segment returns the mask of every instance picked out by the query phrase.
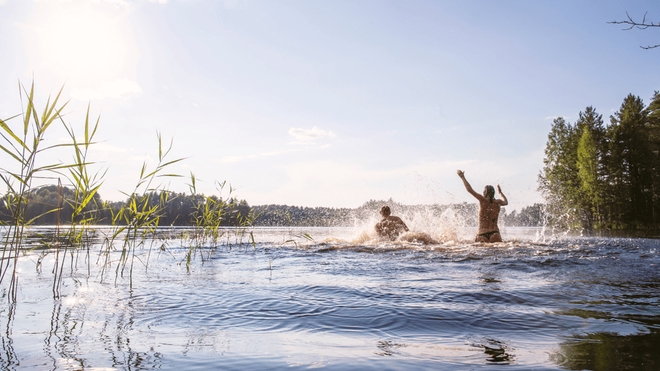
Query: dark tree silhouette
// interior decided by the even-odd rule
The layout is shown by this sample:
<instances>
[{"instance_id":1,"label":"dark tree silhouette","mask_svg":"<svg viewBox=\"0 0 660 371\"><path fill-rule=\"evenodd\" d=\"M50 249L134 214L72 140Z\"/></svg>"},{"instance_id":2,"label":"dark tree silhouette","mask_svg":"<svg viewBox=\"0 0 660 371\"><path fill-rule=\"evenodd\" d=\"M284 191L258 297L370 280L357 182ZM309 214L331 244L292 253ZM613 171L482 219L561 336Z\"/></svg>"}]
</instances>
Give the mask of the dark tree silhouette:
<instances>
[{"instance_id":1,"label":"dark tree silhouette","mask_svg":"<svg viewBox=\"0 0 660 371\"><path fill-rule=\"evenodd\" d=\"M624 30L630 30L634 28L644 30L650 28L660 28L660 22L647 21L646 17L648 12L645 13L640 22L636 21L630 16L628 12L626 12L627 19L622 21L612 21L607 23L614 24L620 24L628 26L627 28L624 28ZM651 49L660 47L660 43L655 45L639 46L643 49Z\"/></svg>"}]
</instances>

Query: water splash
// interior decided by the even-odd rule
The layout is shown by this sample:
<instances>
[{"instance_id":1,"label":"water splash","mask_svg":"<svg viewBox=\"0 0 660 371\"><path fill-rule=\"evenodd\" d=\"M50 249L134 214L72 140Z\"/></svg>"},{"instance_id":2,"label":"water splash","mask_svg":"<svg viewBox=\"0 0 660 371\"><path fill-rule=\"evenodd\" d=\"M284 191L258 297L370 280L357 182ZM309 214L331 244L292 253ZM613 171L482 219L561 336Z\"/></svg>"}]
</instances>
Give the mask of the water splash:
<instances>
[{"instance_id":1,"label":"water splash","mask_svg":"<svg viewBox=\"0 0 660 371\"><path fill-rule=\"evenodd\" d=\"M468 241L472 239L472 232L475 227L469 225L470 218L468 213L475 212L472 208L461 205L441 208L437 206L424 206L407 207L398 214L411 230L399 236L395 242L421 243L425 245L454 243L458 241ZM379 238L374 229L375 224L381 219L376 211L355 219L354 226L355 234L349 241L356 244L364 244L371 245L383 243L383 239Z\"/></svg>"}]
</instances>

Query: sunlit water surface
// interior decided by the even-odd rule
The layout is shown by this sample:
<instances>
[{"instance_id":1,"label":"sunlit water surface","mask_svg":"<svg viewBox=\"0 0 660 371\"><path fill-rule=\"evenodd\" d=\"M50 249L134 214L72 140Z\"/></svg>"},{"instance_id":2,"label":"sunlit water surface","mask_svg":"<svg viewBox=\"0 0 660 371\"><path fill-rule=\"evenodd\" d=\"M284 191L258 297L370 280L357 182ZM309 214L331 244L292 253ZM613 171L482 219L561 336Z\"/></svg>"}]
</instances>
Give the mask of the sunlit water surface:
<instances>
[{"instance_id":1,"label":"sunlit water surface","mask_svg":"<svg viewBox=\"0 0 660 371\"><path fill-rule=\"evenodd\" d=\"M198 370L297 369L320 368L340 370L473 370L500 367L529 370L587 369L594 370L660 370L660 240L646 239L565 237L548 235L539 229L509 228L502 231L507 242L488 246L469 242L466 237L426 245L416 242L386 242L353 228L255 228L253 245L249 237L229 231L222 247L201 247L187 266L185 258L192 242L178 239L182 230L162 230L162 238L139 249L133 265L132 289L126 270L123 277L116 275L119 252L113 254L102 276L105 259L96 248L67 255L59 300L53 298L54 251L31 251L21 257L18 302L13 310L7 303L7 280L3 281L1 369L14 370Z\"/></svg>"}]
</instances>

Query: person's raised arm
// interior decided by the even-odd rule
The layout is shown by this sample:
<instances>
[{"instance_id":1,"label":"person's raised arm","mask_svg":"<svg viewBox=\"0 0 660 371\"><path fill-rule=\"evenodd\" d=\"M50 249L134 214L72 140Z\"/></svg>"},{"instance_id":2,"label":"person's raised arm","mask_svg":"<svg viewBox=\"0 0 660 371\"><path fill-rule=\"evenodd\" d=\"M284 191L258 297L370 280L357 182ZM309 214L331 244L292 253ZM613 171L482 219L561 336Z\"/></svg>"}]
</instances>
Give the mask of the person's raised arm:
<instances>
[{"instance_id":1,"label":"person's raised arm","mask_svg":"<svg viewBox=\"0 0 660 371\"><path fill-rule=\"evenodd\" d=\"M498 183L497 187L499 195L501 196L503 200L500 201L500 205L504 206L508 205L508 201L505 195L503 194L499 184Z\"/></svg>"},{"instance_id":2,"label":"person's raised arm","mask_svg":"<svg viewBox=\"0 0 660 371\"><path fill-rule=\"evenodd\" d=\"M479 200L483 199L484 197L473 190L473 189L469 183L466 179L464 173L465 172L461 170L457 170L457 173L463 182L466 189L469 193Z\"/></svg>"}]
</instances>

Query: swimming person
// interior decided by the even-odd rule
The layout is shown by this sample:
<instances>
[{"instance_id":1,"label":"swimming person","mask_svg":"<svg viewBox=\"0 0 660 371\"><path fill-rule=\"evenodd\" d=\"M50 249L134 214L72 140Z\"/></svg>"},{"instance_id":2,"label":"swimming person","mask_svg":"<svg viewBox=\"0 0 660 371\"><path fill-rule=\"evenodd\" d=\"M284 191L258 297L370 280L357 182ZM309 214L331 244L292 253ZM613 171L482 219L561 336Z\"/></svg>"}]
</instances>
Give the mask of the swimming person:
<instances>
[{"instance_id":1,"label":"swimming person","mask_svg":"<svg viewBox=\"0 0 660 371\"><path fill-rule=\"evenodd\" d=\"M405 223L398 217L391 215L391 211L389 206L383 206L380 211L382 218L375 226L375 229L379 236L388 238L391 240L395 240L401 233L409 231L409 230Z\"/></svg>"},{"instance_id":2,"label":"swimming person","mask_svg":"<svg viewBox=\"0 0 660 371\"><path fill-rule=\"evenodd\" d=\"M502 192L499 183L497 186L498 192L502 199L495 199L495 189L490 185L485 186L482 196L474 191L466 179L463 171L457 169L457 174L462 180L467 191L477 199L480 205L479 212L478 232L475 238L475 242L502 242L502 240L497 223L501 205L502 206L508 205L508 201L506 197Z\"/></svg>"}]
</instances>

